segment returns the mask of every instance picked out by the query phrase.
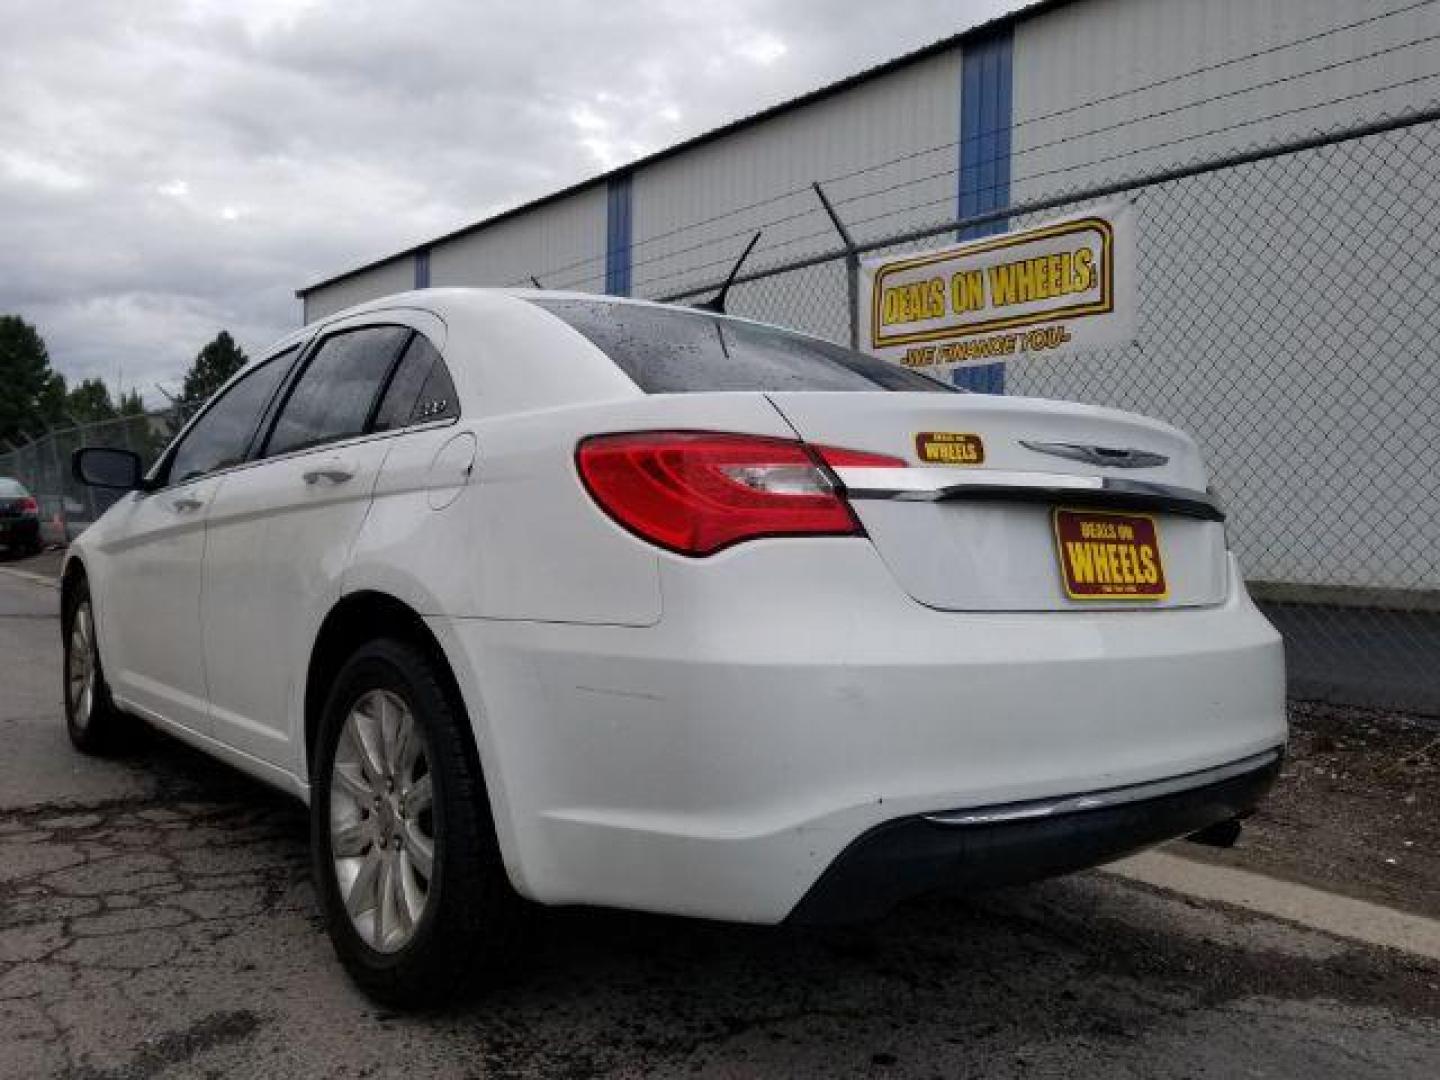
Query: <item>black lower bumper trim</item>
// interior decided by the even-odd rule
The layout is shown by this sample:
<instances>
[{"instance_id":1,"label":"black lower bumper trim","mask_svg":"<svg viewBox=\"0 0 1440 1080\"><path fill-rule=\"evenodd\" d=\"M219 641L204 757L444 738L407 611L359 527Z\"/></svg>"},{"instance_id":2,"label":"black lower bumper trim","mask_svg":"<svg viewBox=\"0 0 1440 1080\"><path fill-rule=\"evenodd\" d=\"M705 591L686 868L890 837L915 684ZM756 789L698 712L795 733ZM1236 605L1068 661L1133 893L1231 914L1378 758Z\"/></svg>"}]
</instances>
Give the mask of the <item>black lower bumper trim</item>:
<instances>
[{"instance_id":1,"label":"black lower bumper trim","mask_svg":"<svg viewBox=\"0 0 1440 1080\"><path fill-rule=\"evenodd\" d=\"M881 917L903 900L926 893L1017 884L1092 867L1250 812L1273 784L1281 766L1278 756L1272 763L1224 780L1138 801L1038 818L973 825L941 825L919 816L902 818L874 827L850 844L823 873L788 917L791 923L832 924L862 921Z\"/></svg>"}]
</instances>

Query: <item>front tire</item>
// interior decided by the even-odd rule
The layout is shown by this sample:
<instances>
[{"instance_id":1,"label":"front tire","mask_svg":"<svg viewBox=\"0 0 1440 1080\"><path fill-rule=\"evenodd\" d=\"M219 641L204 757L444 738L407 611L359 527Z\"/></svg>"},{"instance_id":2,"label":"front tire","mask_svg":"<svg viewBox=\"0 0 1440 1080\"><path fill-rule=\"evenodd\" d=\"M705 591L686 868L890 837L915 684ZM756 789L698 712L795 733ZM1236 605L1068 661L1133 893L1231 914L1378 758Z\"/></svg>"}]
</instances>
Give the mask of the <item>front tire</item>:
<instances>
[{"instance_id":1,"label":"front tire","mask_svg":"<svg viewBox=\"0 0 1440 1080\"><path fill-rule=\"evenodd\" d=\"M462 713L451 703L432 658L408 643L383 638L360 647L343 667L331 688L318 733L311 796L313 874L336 954L363 991L386 1005L409 1008L431 1005L506 974L523 945L530 907L512 890L499 853L486 793Z\"/></svg>"},{"instance_id":2,"label":"front tire","mask_svg":"<svg viewBox=\"0 0 1440 1080\"><path fill-rule=\"evenodd\" d=\"M114 706L105 678L100 656L94 616L94 609L87 582L81 579L67 602L63 624L64 658L64 696L68 735L73 745L84 754L108 756L133 748L137 724Z\"/></svg>"}]
</instances>

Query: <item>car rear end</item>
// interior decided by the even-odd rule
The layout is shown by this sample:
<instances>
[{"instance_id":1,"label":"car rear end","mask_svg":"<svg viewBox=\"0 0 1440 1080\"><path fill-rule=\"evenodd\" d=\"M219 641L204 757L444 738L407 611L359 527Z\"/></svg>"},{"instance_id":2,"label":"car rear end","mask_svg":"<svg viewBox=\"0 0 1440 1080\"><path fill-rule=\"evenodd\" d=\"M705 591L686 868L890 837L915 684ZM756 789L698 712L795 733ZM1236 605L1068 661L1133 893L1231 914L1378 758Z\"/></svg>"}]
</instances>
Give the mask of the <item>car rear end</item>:
<instances>
[{"instance_id":1,"label":"car rear end","mask_svg":"<svg viewBox=\"0 0 1440 1080\"><path fill-rule=\"evenodd\" d=\"M11 551L33 552L39 549L41 542L38 501L18 482L12 479L0 477L0 545Z\"/></svg>"},{"instance_id":2,"label":"car rear end","mask_svg":"<svg viewBox=\"0 0 1440 1080\"><path fill-rule=\"evenodd\" d=\"M500 734L518 838L511 869L530 896L760 922L862 919L927 889L1020 881L1095 864L1248 812L1275 777L1285 736L1281 642L1247 595L1193 441L1165 424L1091 406L964 395L851 353L735 320L606 302L538 301L622 367L648 395L643 402L595 408L571 449L579 495L657 569L659 617L641 626L518 621L472 628L489 663L491 702L499 713L525 712Z\"/></svg>"}]
</instances>

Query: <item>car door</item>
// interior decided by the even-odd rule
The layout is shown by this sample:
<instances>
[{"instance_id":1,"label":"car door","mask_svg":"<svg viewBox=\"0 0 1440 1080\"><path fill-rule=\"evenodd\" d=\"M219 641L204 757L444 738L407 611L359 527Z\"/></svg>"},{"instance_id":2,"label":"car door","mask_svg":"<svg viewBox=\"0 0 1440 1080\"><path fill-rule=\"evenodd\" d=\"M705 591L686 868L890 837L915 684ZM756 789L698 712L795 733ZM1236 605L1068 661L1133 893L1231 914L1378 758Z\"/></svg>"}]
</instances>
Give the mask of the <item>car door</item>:
<instances>
[{"instance_id":1,"label":"car door","mask_svg":"<svg viewBox=\"0 0 1440 1080\"><path fill-rule=\"evenodd\" d=\"M210 511L202 604L202 630L214 735L220 741L266 763L289 769L299 758L294 734L304 726L289 708L303 684L311 643L322 619L340 595L340 583L352 542L363 522L390 440L373 427L379 399L419 325L438 337L444 325L415 312L350 320L324 329L283 394L256 462L225 477Z\"/></svg>"},{"instance_id":2,"label":"car door","mask_svg":"<svg viewBox=\"0 0 1440 1080\"><path fill-rule=\"evenodd\" d=\"M249 369L219 394L162 459L157 490L129 493L105 518L93 539L99 571L92 576L107 679L121 704L202 734L209 730L206 679L200 629L200 603L206 521L224 472L244 461L263 415L296 352L293 348Z\"/></svg>"}]
</instances>

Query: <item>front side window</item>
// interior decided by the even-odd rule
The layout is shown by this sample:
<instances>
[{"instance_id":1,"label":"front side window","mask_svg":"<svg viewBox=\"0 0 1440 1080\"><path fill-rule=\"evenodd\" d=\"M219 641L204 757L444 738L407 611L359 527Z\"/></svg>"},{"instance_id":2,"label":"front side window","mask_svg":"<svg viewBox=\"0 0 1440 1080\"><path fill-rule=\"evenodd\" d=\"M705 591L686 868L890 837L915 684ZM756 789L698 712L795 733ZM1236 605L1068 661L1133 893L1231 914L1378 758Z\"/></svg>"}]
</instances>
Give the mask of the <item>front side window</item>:
<instances>
[{"instance_id":1,"label":"front side window","mask_svg":"<svg viewBox=\"0 0 1440 1080\"><path fill-rule=\"evenodd\" d=\"M378 431L392 430L436 420L458 417L459 410L454 387L445 364L438 351L423 335L417 334L412 340L393 376L378 410L374 427Z\"/></svg>"},{"instance_id":2,"label":"front side window","mask_svg":"<svg viewBox=\"0 0 1440 1080\"><path fill-rule=\"evenodd\" d=\"M698 311L596 300L529 300L559 318L594 343L646 393L749 391L884 391L959 392L954 387L906 368L806 335Z\"/></svg>"},{"instance_id":3,"label":"front side window","mask_svg":"<svg viewBox=\"0 0 1440 1080\"><path fill-rule=\"evenodd\" d=\"M266 448L266 457L305 449L362 434L376 399L396 357L413 331L397 325L346 330L324 339L314 353L281 410Z\"/></svg>"},{"instance_id":4,"label":"front side window","mask_svg":"<svg viewBox=\"0 0 1440 1080\"><path fill-rule=\"evenodd\" d=\"M184 436L172 456L168 471L168 483L180 483L243 462L262 415L288 367L288 360L297 350L292 348L253 368L214 402Z\"/></svg>"}]
</instances>

